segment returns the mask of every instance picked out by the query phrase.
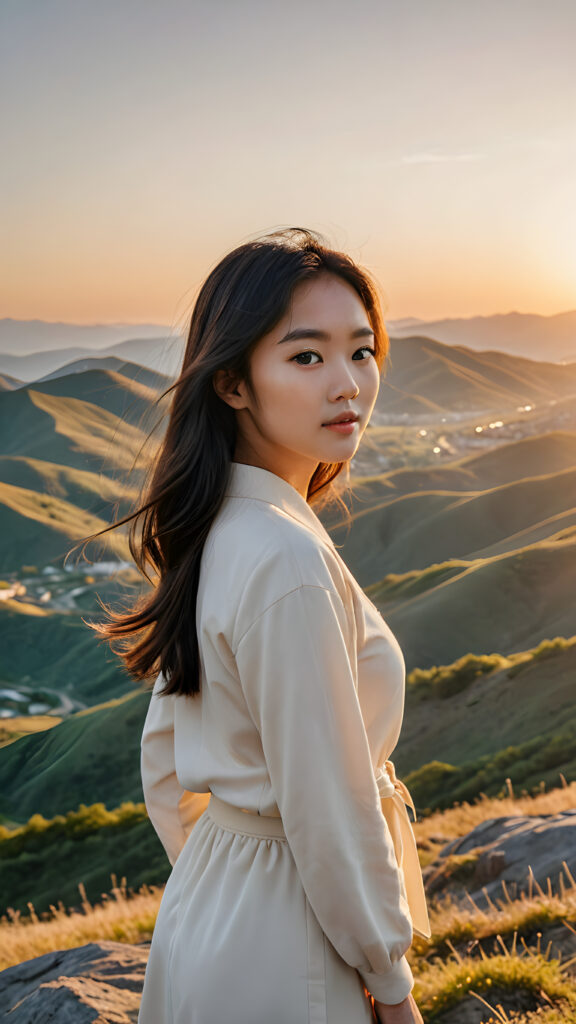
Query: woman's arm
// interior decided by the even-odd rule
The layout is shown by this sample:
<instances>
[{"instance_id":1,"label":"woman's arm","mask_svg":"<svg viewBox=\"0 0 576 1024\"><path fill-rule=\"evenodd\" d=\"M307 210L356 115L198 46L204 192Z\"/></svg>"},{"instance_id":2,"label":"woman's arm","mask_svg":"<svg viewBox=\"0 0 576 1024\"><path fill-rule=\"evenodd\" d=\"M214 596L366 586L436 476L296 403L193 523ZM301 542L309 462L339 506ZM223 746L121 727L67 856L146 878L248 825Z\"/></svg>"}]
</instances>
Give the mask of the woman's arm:
<instances>
[{"instance_id":1,"label":"woman's arm","mask_svg":"<svg viewBox=\"0 0 576 1024\"><path fill-rule=\"evenodd\" d=\"M390 833L382 810L356 687L356 654L344 603L337 592L327 587L301 584L265 609L240 638L235 654L241 683L250 712L260 734L273 791L305 893L322 929L343 959L358 970L369 992L386 1004L403 1002L413 987L413 977L405 955L413 936L410 913L404 897Z\"/></svg>"},{"instance_id":2,"label":"woman's arm","mask_svg":"<svg viewBox=\"0 0 576 1024\"><path fill-rule=\"evenodd\" d=\"M155 682L141 738L141 775L145 801L149 817L173 866L193 825L206 806L206 795L192 793L182 787L176 777L174 750L174 727L175 697L171 695L160 696L158 691L164 684L164 677L160 673Z\"/></svg>"}]
</instances>

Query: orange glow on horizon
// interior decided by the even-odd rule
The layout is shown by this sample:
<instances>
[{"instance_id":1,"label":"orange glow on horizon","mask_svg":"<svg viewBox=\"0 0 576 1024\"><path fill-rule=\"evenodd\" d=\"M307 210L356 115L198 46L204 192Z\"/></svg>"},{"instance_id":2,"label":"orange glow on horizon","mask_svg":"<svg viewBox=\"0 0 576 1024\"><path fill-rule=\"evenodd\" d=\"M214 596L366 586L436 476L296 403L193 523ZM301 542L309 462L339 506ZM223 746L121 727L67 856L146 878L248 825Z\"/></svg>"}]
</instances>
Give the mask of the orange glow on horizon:
<instances>
[{"instance_id":1,"label":"orange glow on horizon","mask_svg":"<svg viewBox=\"0 0 576 1024\"><path fill-rule=\"evenodd\" d=\"M25 283L9 270L0 289L0 317L21 320L38 320L82 325L95 324L158 324L178 333L186 327L200 283L215 262L173 258L172 264L159 258L158 263L123 259L120 266L109 260L101 266L66 265L63 260L35 274L31 268ZM550 316L576 309L576 253L574 249L572 266L554 277L533 272L504 278L490 267L481 274L472 268L454 267L452 271L437 267L435 278L427 275L422 286L422 268L408 270L396 263L388 275L384 266L389 260L358 260L368 267L380 286L386 321L412 317L428 321L449 318L464 318L518 312ZM574 248L573 238L568 238L565 256Z\"/></svg>"}]
</instances>

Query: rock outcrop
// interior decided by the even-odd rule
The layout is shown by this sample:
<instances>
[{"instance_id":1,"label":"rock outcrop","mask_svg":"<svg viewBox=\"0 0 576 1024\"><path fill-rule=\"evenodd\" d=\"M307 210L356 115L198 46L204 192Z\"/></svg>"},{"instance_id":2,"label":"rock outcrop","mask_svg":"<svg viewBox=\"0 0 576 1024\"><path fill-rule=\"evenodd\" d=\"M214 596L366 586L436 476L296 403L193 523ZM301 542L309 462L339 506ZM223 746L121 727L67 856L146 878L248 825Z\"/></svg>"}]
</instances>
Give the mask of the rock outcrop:
<instances>
[{"instance_id":1,"label":"rock outcrop","mask_svg":"<svg viewBox=\"0 0 576 1024\"><path fill-rule=\"evenodd\" d=\"M130 1024L136 1024L149 948L149 942L134 946L110 941L98 941L80 947L48 953L37 958L23 962L0 972L0 1019L8 1018L12 1024Z\"/></svg>"},{"instance_id":2,"label":"rock outcrop","mask_svg":"<svg viewBox=\"0 0 576 1024\"><path fill-rule=\"evenodd\" d=\"M451 841L441 849L435 862L425 873L426 886L429 893L449 887L450 872L445 870L451 857L469 854L473 863L465 887L479 907L486 905L486 893L490 898L503 895L502 880L511 898L527 892L538 884L546 891L549 878L552 891L559 892L562 882L570 887L570 877L563 866L564 860L571 875L576 877L576 810L568 810L553 815L502 817L484 821L464 836Z\"/></svg>"}]
</instances>

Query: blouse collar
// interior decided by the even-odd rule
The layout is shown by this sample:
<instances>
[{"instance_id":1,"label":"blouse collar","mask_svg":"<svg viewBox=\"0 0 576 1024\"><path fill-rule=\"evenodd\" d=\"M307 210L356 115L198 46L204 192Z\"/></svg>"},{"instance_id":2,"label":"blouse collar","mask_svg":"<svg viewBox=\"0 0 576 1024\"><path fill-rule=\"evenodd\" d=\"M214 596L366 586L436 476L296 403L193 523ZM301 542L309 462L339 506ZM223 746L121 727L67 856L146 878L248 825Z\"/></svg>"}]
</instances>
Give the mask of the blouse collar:
<instances>
[{"instance_id":1,"label":"blouse collar","mask_svg":"<svg viewBox=\"0 0 576 1024\"><path fill-rule=\"evenodd\" d=\"M231 497L242 497L267 502L274 505L310 529L321 539L331 547L335 548L334 542L314 511L303 496L285 479L268 470L255 466L231 461L230 472L225 494Z\"/></svg>"}]
</instances>

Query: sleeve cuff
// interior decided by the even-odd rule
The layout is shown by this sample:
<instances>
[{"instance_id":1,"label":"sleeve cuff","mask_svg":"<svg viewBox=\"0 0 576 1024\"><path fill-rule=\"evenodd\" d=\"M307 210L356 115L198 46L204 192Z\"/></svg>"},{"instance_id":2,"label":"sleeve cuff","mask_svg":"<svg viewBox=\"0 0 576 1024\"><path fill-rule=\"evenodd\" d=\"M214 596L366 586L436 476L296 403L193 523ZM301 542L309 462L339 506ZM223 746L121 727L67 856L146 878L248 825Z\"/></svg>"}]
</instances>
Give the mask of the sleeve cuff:
<instances>
[{"instance_id":1,"label":"sleeve cuff","mask_svg":"<svg viewBox=\"0 0 576 1024\"><path fill-rule=\"evenodd\" d=\"M376 1000L393 1005L401 1002L408 996L414 985L414 978L409 964L405 956L402 956L385 975L377 973L358 971L367 989Z\"/></svg>"}]
</instances>

